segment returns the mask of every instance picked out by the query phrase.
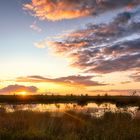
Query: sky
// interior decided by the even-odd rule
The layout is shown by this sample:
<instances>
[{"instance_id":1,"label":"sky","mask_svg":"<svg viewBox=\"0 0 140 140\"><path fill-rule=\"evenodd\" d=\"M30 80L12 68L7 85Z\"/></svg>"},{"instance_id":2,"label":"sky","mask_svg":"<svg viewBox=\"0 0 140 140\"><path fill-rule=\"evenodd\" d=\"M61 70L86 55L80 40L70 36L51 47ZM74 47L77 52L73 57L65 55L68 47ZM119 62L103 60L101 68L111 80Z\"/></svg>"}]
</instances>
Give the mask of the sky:
<instances>
[{"instance_id":1,"label":"sky","mask_svg":"<svg viewBox=\"0 0 140 140\"><path fill-rule=\"evenodd\" d=\"M11 0L1 0L0 9L0 90L0 94L19 94L24 92L28 94L87 94L94 95L107 93L113 95L117 94L122 95L130 94L135 90L140 94L140 0L90 0Z\"/></svg>"}]
</instances>

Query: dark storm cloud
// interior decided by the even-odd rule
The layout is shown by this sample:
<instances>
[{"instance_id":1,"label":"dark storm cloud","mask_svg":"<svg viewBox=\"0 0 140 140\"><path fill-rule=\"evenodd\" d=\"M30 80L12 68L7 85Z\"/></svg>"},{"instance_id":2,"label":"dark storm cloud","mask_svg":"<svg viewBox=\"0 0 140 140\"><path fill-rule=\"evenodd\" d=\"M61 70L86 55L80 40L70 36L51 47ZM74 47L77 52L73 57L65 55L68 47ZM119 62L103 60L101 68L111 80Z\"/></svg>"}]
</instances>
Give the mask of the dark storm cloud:
<instances>
[{"instance_id":1,"label":"dark storm cloud","mask_svg":"<svg viewBox=\"0 0 140 140\"><path fill-rule=\"evenodd\" d=\"M34 16L44 20L45 19L56 21L55 20L69 19L87 16L93 15L97 15L103 13L103 12L113 10L119 8L126 7L131 8L139 4L140 4L140 1L138 0L33 0L30 2L25 3L23 7L27 10L31 12Z\"/></svg>"},{"instance_id":2,"label":"dark storm cloud","mask_svg":"<svg viewBox=\"0 0 140 140\"><path fill-rule=\"evenodd\" d=\"M107 84L96 82L98 81L94 81L92 80L93 76L79 76L81 75L75 76L73 75L71 76L56 78L48 78L40 76L33 76L21 77L17 78L17 82L38 82L36 83L43 82L48 82L62 84L75 85L90 86L103 86Z\"/></svg>"},{"instance_id":3,"label":"dark storm cloud","mask_svg":"<svg viewBox=\"0 0 140 140\"><path fill-rule=\"evenodd\" d=\"M140 40L139 36L140 32L140 21L135 18L135 17L140 15L140 11L138 7L137 9L131 12L124 12L117 15L115 19L111 22L107 24L100 24L98 25L90 23L85 29L78 30L67 35L65 35L64 39L61 41L53 41L48 43L49 46L53 48L58 53L66 56L72 58L72 66L80 68L84 71L88 72L107 73L120 71L124 71L132 69L140 69Z\"/></svg>"},{"instance_id":4,"label":"dark storm cloud","mask_svg":"<svg viewBox=\"0 0 140 140\"><path fill-rule=\"evenodd\" d=\"M1 89L0 88L0 93L6 94L9 93L20 92L24 91L25 92L33 93L37 92L38 88L34 86L30 86L16 85L8 85L8 86Z\"/></svg>"}]
</instances>

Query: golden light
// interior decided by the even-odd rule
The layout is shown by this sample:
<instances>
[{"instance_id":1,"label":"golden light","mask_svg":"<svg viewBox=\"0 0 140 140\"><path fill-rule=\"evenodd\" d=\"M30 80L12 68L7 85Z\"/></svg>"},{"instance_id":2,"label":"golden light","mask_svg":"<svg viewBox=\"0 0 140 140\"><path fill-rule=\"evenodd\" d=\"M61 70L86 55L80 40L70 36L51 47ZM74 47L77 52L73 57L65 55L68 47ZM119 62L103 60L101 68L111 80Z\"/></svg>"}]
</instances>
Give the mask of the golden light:
<instances>
[{"instance_id":1,"label":"golden light","mask_svg":"<svg viewBox=\"0 0 140 140\"><path fill-rule=\"evenodd\" d=\"M24 96L28 94L24 91L18 93L23 96Z\"/></svg>"}]
</instances>

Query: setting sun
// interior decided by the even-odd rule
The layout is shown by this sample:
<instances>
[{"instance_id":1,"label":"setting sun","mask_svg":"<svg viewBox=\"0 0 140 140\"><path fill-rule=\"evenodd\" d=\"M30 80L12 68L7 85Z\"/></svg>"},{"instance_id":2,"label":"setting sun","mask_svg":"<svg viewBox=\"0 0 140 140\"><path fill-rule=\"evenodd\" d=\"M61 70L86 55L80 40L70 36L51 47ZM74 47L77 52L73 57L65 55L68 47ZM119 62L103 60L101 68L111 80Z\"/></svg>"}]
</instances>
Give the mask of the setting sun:
<instances>
[{"instance_id":1,"label":"setting sun","mask_svg":"<svg viewBox=\"0 0 140 140\"><path fill-rule=\"evenodd\" d=\"M27 95L27 94L24 90L23 92L19 92L19 94L23 96Z\"/></svg>"},{"instance_id":2,"label":"setting sun","mask_svg":"<svg viewBox=\"0 0 140 140\"><path fill-rule=\"evenodd\" d=\"M0 140L16 140L20 139L31 140L110 140L140 140L140 0L0 0Z\"/></svg>"}]
</instances>

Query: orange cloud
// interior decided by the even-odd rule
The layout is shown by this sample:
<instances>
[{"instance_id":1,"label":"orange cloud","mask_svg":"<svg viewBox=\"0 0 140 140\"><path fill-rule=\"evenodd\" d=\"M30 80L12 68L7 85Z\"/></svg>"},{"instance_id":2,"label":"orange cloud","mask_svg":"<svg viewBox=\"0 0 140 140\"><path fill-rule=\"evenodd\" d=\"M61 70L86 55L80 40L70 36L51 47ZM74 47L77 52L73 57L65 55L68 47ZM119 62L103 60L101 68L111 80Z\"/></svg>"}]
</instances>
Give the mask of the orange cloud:
<instances>
[{"instance_id":1,"label":"orange cloud","mask_svg":"<svg viewBox=\"0 0 140 140\"><path fill-rule=\"evenodd\" d=\"M8 86L1 89L0 88L0 93L5 94L14 93L18 92L22 92L35 93L37 92L38 88L34 86L30 86L16 85L8 85Z\"/></svg>"},{"instance_id":2,"label":"orange cloud","mask_svg":"<svg viewBox=\"0 0 140 140\"><path fill-rule=\"evenodd\" d=\"M55 1L51 0L41 0L43 1L37 0L32 0L32 3L29 3L24 5L24 9L26 9L30 11L33 11L34 15L34 16L38 17L43 20L46 19L52 20L52 21L64 19L68 19L80 17L86 16L91 14L92 12L93 14L94 9L90 7L86 7L82 8L81 3L81 2L79 3L73 0L72 1L66 0Z\"/></svg>"},{"instance_id":3,"label":"orange cloud","mask_svg":"<svg viewBox=\"0 0 140 140\"><path fill-rule=\"evenodd\" d=\"M110 10L128 6L133 4L134 6L137 4L139 4L139 0L138 2L134 0L95 0L32 0L32 2L24 4L24 9L25 9L31 12L35 17L39 17L39 19L43 20L47 19L48 20L57 21L55 20L70 19L77 18L86 16L95 15L102 13L105 11L109 11Z\"/></svg>"},{"instance_id":4,"label":"orange cloud","mask_svg":"<svg viewBox=\"0 0 140 140\"><path fill-rule=\"evenodd\" d=\"M131 3L132 4L128 4L126 7L126 10L129 11L131 11L135 6L135 5Z\"/></svg>"},{"instance_id":5,"label":"orange cloud","mask_svg":"<svg viewBox=\"0 0 140 140\"><path fill-rule=\"evenodd\" d=\"M47 82L59 84L69 85L76 86L103 86L107 84L96 82L98 81L94 81L92 80L93 76L79 76L81 75L76 76L72 75L72 76L63 77L55 78L48 78L40 76L33 76L21 77L17 78L17 80L15 81L20 82L30 82L34 83L32 82L36 83Z\"/></svg>"},{"instance_id":6,"label":"orange cloud","mask_svg":"<svg viewBox=\"0 0 140 140\"><path fill-rule=\"evenodd\" d=\"M103 24L94 24L92 23L88 24L86 28L72 32L60 40L58 41L56 40L48 42L47 46L53 49L55 53L60 54L64 57L67 57L71 59L71 66L79 68L84 72L87 73L87 72L94 73L103 73L101 74L123 71L134 70L139 69L140 63L139 59L140 57L140 39L138 35L140 31L140 23L139 19L140 11L139 7L134 10L130 12L123 12L118 14L111 22Z\"/></svg>"}]
</instances>

